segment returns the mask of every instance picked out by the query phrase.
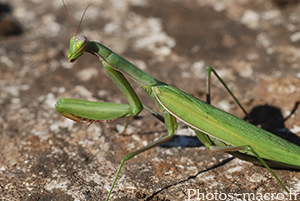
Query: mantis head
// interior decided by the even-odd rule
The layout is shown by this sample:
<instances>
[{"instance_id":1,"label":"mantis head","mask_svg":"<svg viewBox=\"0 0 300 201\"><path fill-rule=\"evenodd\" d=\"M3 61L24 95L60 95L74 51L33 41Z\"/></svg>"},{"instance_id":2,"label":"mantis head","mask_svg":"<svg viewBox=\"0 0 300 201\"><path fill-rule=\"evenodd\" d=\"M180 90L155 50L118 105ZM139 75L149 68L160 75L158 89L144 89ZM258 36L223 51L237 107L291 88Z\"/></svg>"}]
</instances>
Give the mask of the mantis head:
<instances>
[{"instance_id":1,"label":"mantis head","mask_svg":"<svg viewBox=\"0 0 300 201\"><path fill-rule=\"evenodd\" d=\"M68 55L68 61L71 62L75 62L77 58L81 56L85 50L87 46L88 40L85 36L80 35L76 36L75 34L70 40L70 45Z\"/></svg>"},{"instance_id":2,"label":"mantis head","mask_svg":"<svg viewBox=\"0 0 300 201\"><path fill-rule=\"evenodd\" d=\"M72 35L72 37L70 40L70 45L68 55L68 61L72 63L73 62L75 62L77 58L81 56L86 49L88 43L88 39L84 36L80 35L77 35L78 32L80 27L83 20L83 18L87 10L88 6L86 8L84 11L82 16L78 27L75 35L73 35L73 30L70 17L66 6L64 0L62 0L64 6L69 22Z\"/></svg>"}]
</instances>

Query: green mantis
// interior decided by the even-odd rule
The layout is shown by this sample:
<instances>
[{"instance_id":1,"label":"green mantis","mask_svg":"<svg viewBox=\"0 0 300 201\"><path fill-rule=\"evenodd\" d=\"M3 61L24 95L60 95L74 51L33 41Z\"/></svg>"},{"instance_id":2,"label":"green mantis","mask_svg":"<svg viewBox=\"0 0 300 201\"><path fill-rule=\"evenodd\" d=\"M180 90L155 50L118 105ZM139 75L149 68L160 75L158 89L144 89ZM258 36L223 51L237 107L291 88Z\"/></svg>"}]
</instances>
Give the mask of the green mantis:
<instances>
[{"instance_id":1,"label":"green mantis","mask_svg":"<svg viewBox=\"0 0 300 201\"><path fill-rule=\"evenodd\" d=\"M140 69L125 59L103 45L97 42L89 41L85 36L77 35L77 32L70 40L70 46L68 56L69 62L75 62L85 51L98 57L110 78L120 89L127 99L129 104L123 104L100 102L94 102L82 100L70 99L62 99L58 100L55 106L57 112L68 118L80 123L107 122L113 121L119 118L126 118L138 115L144 107L136 93L126 79L123 74L128 75L154 100L162 112L168 133L163 137L133 152L126 155L122 160L116 174L106 200L108 201L123 166L126 161L143 152L168 141L172 138L177 127L177 120L181 121L188 125L194 131L196 135L206 148L215 151L225 151L237 157L266 167L288 194L290 192L283 183L272 170L270 167L274 167L300 169L300 147L277 136L236 117L209 104L210 90L210 81L211 73L215 74L240 106L240 104L221 79L213 68L207 66L207 102L198 99L174 87L160 81Z\"/></svg>"}]
</instances>

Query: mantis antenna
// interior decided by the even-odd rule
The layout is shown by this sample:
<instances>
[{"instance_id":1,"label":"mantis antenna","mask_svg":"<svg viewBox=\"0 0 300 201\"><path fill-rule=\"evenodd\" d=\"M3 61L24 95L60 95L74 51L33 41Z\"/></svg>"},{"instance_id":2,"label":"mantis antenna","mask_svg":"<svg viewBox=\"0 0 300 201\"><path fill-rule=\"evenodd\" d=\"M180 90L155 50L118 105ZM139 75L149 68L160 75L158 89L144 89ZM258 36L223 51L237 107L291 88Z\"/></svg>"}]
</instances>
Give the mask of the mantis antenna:
<instances>
[{"instance_id":1,"label":"mantis antenna","mask_svg":"<svg viewBox=\"0 0 300 201\"><path fill-rule=\"evenodd\" d=\"M64 0L62 0L64 7L64 8L66 12L70 27L72 35L73 38L73 30L71 20L66 6Z\"/></svg>"},{"instance_id":2,"label":"mantis antenna","mask_svg":"<svg viewBox=\"0 0 300 201\"><path fill-rule=\"evenodd\" d=\"M76 38L78 32L82 22L85 14L89 6L89 4L85 9L82 16L78 27L76 32L75 37Z\"/></svg>"},{"instance_id":3,"label":"mantis antenna","mask_svg":"<svg viewBox=\"0 0 300 201\"><path fill-rule=\"evenodd\" d=\"M71 20L69 14L65 3L64 0L62 0L64 6L65 12L66 10L67 17L69 22L72 35L72 37L74 36L73 31ZM89 4L85 9L82 16L78 27L76 32L75 37L75 39L77 35L79 30L84 17L87 10L89 6Z\"/></svg>"}]
</instances>

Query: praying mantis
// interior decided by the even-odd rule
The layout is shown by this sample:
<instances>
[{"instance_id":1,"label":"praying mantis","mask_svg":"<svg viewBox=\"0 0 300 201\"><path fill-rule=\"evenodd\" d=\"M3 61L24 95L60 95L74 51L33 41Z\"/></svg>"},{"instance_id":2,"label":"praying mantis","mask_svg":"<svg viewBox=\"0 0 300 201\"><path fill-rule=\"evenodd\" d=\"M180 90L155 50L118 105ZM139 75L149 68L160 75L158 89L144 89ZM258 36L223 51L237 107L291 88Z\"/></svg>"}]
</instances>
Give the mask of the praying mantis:
<instances>
[{"instance_id":1,"label":"praying mantis","mask_svg":"<svg viewBox=\"0 0 300 201\"><path fill-rule=\"evenodd\" d=\"M124 163L133 157L168 141L172 139L177 128L177 120L181 121L190 127L206 148L213 151L219 151L228 152L234 156L239 158L265 167L274 177L287 193L289 193L288 189L272 170L271 167L279 168L300 169L300 147L288 141L238 118L209 104L210 102L210 86L211 72L217 77L241 108L247 114L237 99L228 88L224 82L212 67L206 67L207 82L206 85L207 101L205 102L194 97L184 92L177 88L160 81L153 77L100 43L88 40L86 36L77 35L78 29L76 34L71 36L68 57L68 62L74 62L86 52L90 53L98 57L110 78L119 88L128 100L128 104L122 104L102 102L95 102L82 100L62 98L58 100L55 106L56 111L68 118L80 123L110 122L120 118L127 118L136 116L145 108L165 123L167 130L167 135L123 157L107 196L106 200L109 200ZM139 98L132 87L124 76L127 75L137 83L155 102L162 112L163 118L142 104ZM85 9L82 19L86 11Z\"/></svg>"}]
</instances>

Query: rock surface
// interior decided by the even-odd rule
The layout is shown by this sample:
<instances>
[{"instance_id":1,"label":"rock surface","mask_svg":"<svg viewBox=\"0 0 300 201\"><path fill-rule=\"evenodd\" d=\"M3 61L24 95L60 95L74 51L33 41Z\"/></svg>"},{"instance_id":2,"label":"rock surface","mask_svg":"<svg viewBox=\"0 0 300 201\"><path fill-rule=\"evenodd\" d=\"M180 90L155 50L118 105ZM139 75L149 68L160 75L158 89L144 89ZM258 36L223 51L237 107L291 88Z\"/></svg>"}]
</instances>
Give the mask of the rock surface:
<instances>
[{"instance_id":1,"label":"rock surface","mask_svg":"<svg viewBox=\"0 0 300 201\"><path fill-rule=\"evenodd\" d=\"M81 125L65 119L55 111L54 104L61 97L126 103L125 97L112 83L96 58L86 53L74 64L67 63L68 40L71 34L66 13L60 0L46 1L36 0L26 1L6 1L0 4L0 82L0 200L104 200L122 157L166 134L166 127L146 112L142 112L138 118L131 119L126 135L120 135L126 121L121 120L108 124ZM205 65L213 66L233 91L247 111L251 111L256 124L285 137L300 145L300 108L296 106L300 99L300 4L296 1L235 0L221 1L212 0L180 1L113 0L109 1L95 0L84 1L74 0L66 2L75 33L84 9L90 4L78 33L87 36L90 40L99 41L163 82L173 85L200 99L205 99ZM179 123L177 134L170 143L150 150L126 162L111 196L111 200L188 200L188 193L198 192L210 196L220 195L210 200L221 200L231 193L241 199L244 193L285 193L281 187L266 169L240 160L225 153L214 153L205 149L186 125ZM212 104L243 119L243 114L214 76L212 82ZM273 170L291 191L300 193L300 172L284 170ZM134 82L133 85L144 104L158 111L157 107Z\"/></svg>"}]
</instances>

